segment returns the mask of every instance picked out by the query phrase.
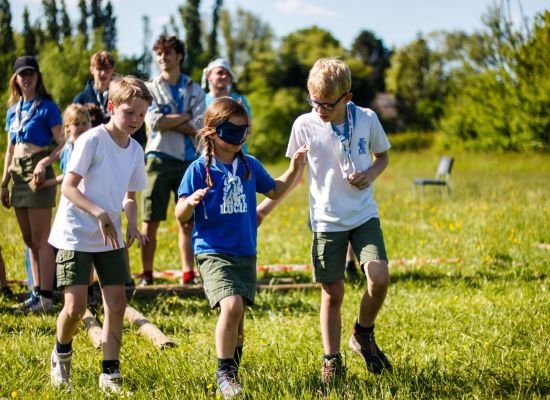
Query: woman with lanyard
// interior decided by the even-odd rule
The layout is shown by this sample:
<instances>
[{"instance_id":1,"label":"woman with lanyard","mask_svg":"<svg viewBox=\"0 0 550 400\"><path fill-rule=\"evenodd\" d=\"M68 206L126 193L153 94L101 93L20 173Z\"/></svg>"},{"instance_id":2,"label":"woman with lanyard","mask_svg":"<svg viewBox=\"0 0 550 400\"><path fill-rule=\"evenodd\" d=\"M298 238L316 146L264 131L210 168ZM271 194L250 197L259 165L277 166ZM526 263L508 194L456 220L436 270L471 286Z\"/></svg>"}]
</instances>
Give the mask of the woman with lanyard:
<instances>
[{"instance_id":1,"label":"woman with lanyard","mask_svg":"<svg viewBox=\"0 0 550 400\"><path fill-rule=\"evenodd\" d=\"M9 107L6 118L6 130L8 134L8 146L6 152L2 177L0 198L3 206L7 208L13 206L25 244L30 248L30 252L34 289L29 299L17 306L20 311L36 313L45 313L52 312L52 294L55 270L55 261L53 249L47 241L49 234L52 209L55 205L56 187L52 186L45 188L41 187L46 180L55 177L51 164L58 159L64 144L61 113L46 90L36 59L30 56L22 56L15 61L13 74L9 84L11 92L8 102ZM47 152L55 141L53 151ZM9 183L13 179L10 196Z\"/></svg>"}]
</instances>

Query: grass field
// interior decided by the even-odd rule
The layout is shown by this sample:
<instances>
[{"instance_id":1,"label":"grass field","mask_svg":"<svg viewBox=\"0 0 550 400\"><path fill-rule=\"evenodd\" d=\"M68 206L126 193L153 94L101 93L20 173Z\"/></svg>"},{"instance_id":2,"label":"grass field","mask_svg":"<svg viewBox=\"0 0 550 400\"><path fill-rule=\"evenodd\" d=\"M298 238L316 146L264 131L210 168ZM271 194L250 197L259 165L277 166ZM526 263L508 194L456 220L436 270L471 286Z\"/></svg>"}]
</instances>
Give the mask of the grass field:
<instances>
[{"instance_id":1,"label":"grass field","mask_svg":"<svg viewBox=\"0 0 550 400\"><path fill-rule=\"evenodd\" d=\"M254 308L248 310L245 326L246 342L241 375L248 399L364 399L490 399L494 398L535 399L550 398L550 296L548 278L550 267L550 155L457 153L452 177L453 193L450 200L427 187L424 199L412 198L412 177L431 177L439 157L438 153L392 153L390 165L375 185L391 267L391 284L387 300L377 322L377 340L395 365L393 373L375 377L367 372L360 359L343 345L344 357L349 368L346 381L323 394L319 380L322 350L318 318L320 292L315 290L284 293L261 292ZM152 301L132 302L178 344L176 348L159 351L127 325L121 359L125 383L137 399L215 399L215 353L212 339L218 311L211 311L204 298L161 297ZM49 356L55 335L55 316L16 316L7 311L11 303L3 299L0 310L0 399L102 398L96 386L101 356L81 330L74 341L73 376L75 390L69 394L53 390L49 384ZM259 232L258 264L309 263L310 232L307 227L307 185L301 185L265 222ZM24 252L13 211L0 210L0 240L10 279L24 279ZM173 220L161 226L156 269L178 269L175 226ZM343 310L343 343L347 344L365 281L348 284ZM138 249L131 248L132 271L140 272ZM297 281L309 281L308 272L292 274ZM275 176L285 168L285 164L269 166Z\"/></svg>"}]
</instances>

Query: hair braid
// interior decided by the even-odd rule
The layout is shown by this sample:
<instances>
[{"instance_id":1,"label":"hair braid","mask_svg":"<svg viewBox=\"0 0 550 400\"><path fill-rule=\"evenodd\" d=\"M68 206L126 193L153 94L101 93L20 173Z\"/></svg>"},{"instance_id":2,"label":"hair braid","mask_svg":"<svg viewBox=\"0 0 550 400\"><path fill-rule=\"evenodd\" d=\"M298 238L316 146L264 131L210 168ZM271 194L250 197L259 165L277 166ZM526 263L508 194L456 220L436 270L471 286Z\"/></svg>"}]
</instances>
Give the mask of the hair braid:
<instances>
[{"instance_id":1,"label":"hair braid","mask_svg":"<svg viewBox=\"0 0 550 400\"><path fill-rule=\"evenodd\" d=\"M210 166L212 162L212 159L214 148L212 141L213 140L206 140L204 144L205 146L206 169L206 183L209 188L213 188L213 182L212 180Z\"/></svg>"},{"instance_id":2,"label":"hair braid","mask_svg":"<svg viewBox=\"0 0 550 400\"><path fill-rule=\"evenodd\" d=\"M246 172L245 179L248 180L251 178L251 172L249 164L242 150L242 149L237 153L239 158L244 162L246 168Z\"/></svg>"}]
</instances>

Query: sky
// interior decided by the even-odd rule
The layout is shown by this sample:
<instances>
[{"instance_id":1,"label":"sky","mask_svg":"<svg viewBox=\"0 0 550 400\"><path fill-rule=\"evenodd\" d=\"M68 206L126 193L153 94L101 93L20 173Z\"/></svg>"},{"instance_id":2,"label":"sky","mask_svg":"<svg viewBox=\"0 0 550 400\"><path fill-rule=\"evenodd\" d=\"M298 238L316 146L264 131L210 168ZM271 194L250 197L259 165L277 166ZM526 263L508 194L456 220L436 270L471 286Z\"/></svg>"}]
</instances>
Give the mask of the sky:
<instances>
[{"instance_id":1,"label":"sky","mask_svg":"<svg viewBox=\"0 0 550 400\"><path fill-rule=\"evenodd\" d=\"M233 12L239 7L251 12L270 25L279 39L294 31L316 25L329 31L345 48L349 48L361 30L370 30L383 40L387 48L399 47L412 41L421 33L425 34L437 30L462 30L469 33L483 29L482 16L491 4L509 4L513 22L517 24L521 21L521 15L527 16L530 26L536 14L550 9L550 0L352 0L223 0L224 7ZM140 54L142 46L142 15L148 15L151 21L152 43L173 13L179 22L177 12L178 6L184 4L185 0L111 0L117 17L118 40L117 47L120 53L126 56ZM22 13L25 5L29 7L31 20L35 20L41 12L41 0L11 0L12 24L15 30L20 31L22 23ZM65 0L70 15L76 23L78 17L77 4L79 0ZM202 16L210 15L215 0L203 0L201 4Z\"/></svg>"}]
</instances>

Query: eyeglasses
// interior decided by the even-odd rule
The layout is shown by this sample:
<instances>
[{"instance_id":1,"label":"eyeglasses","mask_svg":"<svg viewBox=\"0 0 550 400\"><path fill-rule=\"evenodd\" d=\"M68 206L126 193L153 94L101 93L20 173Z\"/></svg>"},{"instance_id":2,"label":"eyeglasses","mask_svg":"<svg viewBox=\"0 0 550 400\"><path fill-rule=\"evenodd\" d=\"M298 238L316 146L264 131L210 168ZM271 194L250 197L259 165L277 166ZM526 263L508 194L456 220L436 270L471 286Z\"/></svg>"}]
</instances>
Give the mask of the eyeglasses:
<instances>
[{"instance_id":1,"label":"eyeglasses","mask_svg":"<svg viewBox=\"0 0 550 400\"><path fill-rule=\"evenodd\" d=\"M307 103L313 108L320 107L328 111L332 111L337 104L350 92L345 92L333 103L321 103L311 99L309 95L308 95L307 99Z\"/></svg>"}]
</instances>

